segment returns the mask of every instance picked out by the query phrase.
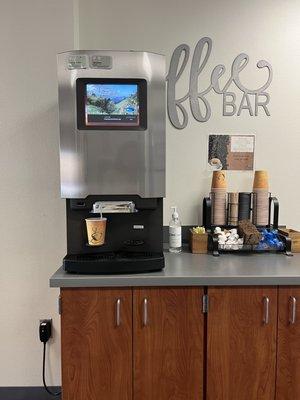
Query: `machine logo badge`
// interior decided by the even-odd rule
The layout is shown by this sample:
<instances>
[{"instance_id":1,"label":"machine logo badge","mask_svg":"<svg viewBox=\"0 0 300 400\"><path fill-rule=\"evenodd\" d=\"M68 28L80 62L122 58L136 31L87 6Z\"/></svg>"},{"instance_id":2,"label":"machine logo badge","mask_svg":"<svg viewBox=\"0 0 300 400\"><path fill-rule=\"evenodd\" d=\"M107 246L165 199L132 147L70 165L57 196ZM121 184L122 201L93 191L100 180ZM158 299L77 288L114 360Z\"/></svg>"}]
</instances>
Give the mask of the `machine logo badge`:
<instances>
[{"instance_id":1,"label":"machine logo badge","mask_svg":"<svg viewBox=\"0 0 300 400\"><path fill-rule=\"evenodd\" d=\"M133 225L133 229L140 230L144 229L144 225Z\"/></svg>"}]
</instances>

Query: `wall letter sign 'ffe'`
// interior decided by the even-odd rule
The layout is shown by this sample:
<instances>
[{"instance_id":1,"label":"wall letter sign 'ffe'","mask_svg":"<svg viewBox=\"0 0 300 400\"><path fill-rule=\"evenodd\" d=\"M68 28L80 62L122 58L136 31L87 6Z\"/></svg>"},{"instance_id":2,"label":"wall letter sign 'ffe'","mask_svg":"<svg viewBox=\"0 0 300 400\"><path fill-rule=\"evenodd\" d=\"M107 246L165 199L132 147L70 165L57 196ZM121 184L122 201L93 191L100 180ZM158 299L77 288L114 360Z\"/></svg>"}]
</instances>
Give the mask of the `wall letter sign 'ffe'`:
<instances>
[{"instance_id":1,"label":"wall letter sign 'ffe'","mask_svg":"<svg viewBox=\"0 0 300 400\"><path fill-rule=\"evenodd\" d=\"M259 69L268 68L268 78L266 83L259 88L251 90L245 87L242 83L239 76L240 72L245 68L249 61L249 56L243 53L239 54L232 63L231 71L231 75L224 87L220 88L219 80L226 71L225 66L221 64L217 65L213 70L211 74L209 87L201 92L198 91L198 84L199 76L207 64L212 48L212 40L207 37L200 39L195 48L191 63L189 83L189 90L187 94L177 100L175 91L177 82L180 78L187 64L190 53L190 47L185 44L179 45L173 52L167 77L167 103L169 119L173 126L178 129L183 129L187 126L188 120L188 115L185 107L183 103L188 100L193 117L200 122L204 122L208 121L211 115L211 107L205 96L212 90L216 93L223 95L223 116L241 115L242 110L247 110L250 116L258 116L259 106L263 109L266 115L271 116L267 107L270 100L270 96L266 91L272 81L273 73L271 64L264 60L257 61L257 66ZM239 108L236 104L236 97L235 93L228 90L232 82L243 93ZM254 111L251 103L250 96L254 96Z\"/></svg>"}]
</instances>

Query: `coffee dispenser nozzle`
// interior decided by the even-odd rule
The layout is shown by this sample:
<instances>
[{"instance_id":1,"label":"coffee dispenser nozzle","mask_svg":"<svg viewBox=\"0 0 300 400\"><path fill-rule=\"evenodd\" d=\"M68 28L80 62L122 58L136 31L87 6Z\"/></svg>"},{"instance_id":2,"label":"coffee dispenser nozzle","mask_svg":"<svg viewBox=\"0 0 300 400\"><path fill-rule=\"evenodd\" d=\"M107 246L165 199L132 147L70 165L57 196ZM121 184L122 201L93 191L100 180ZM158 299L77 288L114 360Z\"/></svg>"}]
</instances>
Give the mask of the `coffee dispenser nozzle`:
<instances>
[{"instance_id":1,"label":"coffee dispenser nozzle","mask_svg":"<svg viewBox=\"0 0 300 400\"><path fill-rule=\"evenodd\" d=\"M137 210L135 206L135 203L131 201L98 201L93 204L93 207L91 213L132 213L137 212Z\"/></svg>"}]
</instances>

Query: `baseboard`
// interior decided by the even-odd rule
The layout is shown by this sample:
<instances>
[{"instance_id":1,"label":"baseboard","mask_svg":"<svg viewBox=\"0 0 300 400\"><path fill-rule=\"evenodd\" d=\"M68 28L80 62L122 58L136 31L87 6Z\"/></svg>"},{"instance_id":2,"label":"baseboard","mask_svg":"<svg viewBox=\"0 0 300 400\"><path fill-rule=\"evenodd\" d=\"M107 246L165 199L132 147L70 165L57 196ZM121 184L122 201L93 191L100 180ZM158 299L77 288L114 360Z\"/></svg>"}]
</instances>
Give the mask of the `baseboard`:
<instances>
[{"instance_id":1,"label":"baseboard","mask_svg":"<svg viewBox=\"0 0 300 400\"><path fill-rule=\"evenodd\" d=\"M61 396L54 397L48 394L43 387L0 387L0 400L46 400L55 399L60 400ZM59 387L50 387L49 389L53 392L57 392L62 389Z\"/></svg>"}]
</instances>

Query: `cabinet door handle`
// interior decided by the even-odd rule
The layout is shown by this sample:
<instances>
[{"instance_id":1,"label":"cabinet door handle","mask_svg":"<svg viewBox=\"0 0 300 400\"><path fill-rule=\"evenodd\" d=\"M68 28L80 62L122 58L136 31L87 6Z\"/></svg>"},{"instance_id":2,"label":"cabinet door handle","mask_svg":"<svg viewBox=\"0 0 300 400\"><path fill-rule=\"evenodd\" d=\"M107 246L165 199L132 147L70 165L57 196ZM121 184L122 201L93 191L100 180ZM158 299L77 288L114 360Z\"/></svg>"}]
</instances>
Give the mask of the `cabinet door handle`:
<instances>
[{"instance_id":1,"label":"cabinet door handle","mask_svg":"<svg viewBox=\"0 0 300 400\"><path fill-rule=\"evenodd\" d=\"M121 300L119 297L116 302L116 325L118 328L121 324Z\"/></svg>"},{"instance_id":2,"label":"cabinet door handle","mask_svg":"<svg viewBox=\"0 0 300 400\"><path fill-rule=\"evenodd\" d=\"M291 324L295 324L296 320L296 315L297 301L295 297L293 296L291 296L289 300L290 300L290 311L291 309L289 323Z\"/></svg>"},{"instance_id":3,"label":"cabinet door handle","mask_svg":"<svg viewBox=\"0 0 300 400\"><path fill-rule=\"evenodd\" d=\"M265 325L266 323L266 326L269 322L269 307L270 301L268 297L264 297L263 301L264 303L264 314L263 321Z\"/></svg>"},{"instance_id":4,"label":"cabinet door handle","mask_svg":"<svg viewBox=\"0 0 300 400\"><path fill-rule=\"evenodd\" d=\"M143 326L146 327L148 323L148 302L147 298L144 298L143 303Z\"/></svg>"}]
</instances>

